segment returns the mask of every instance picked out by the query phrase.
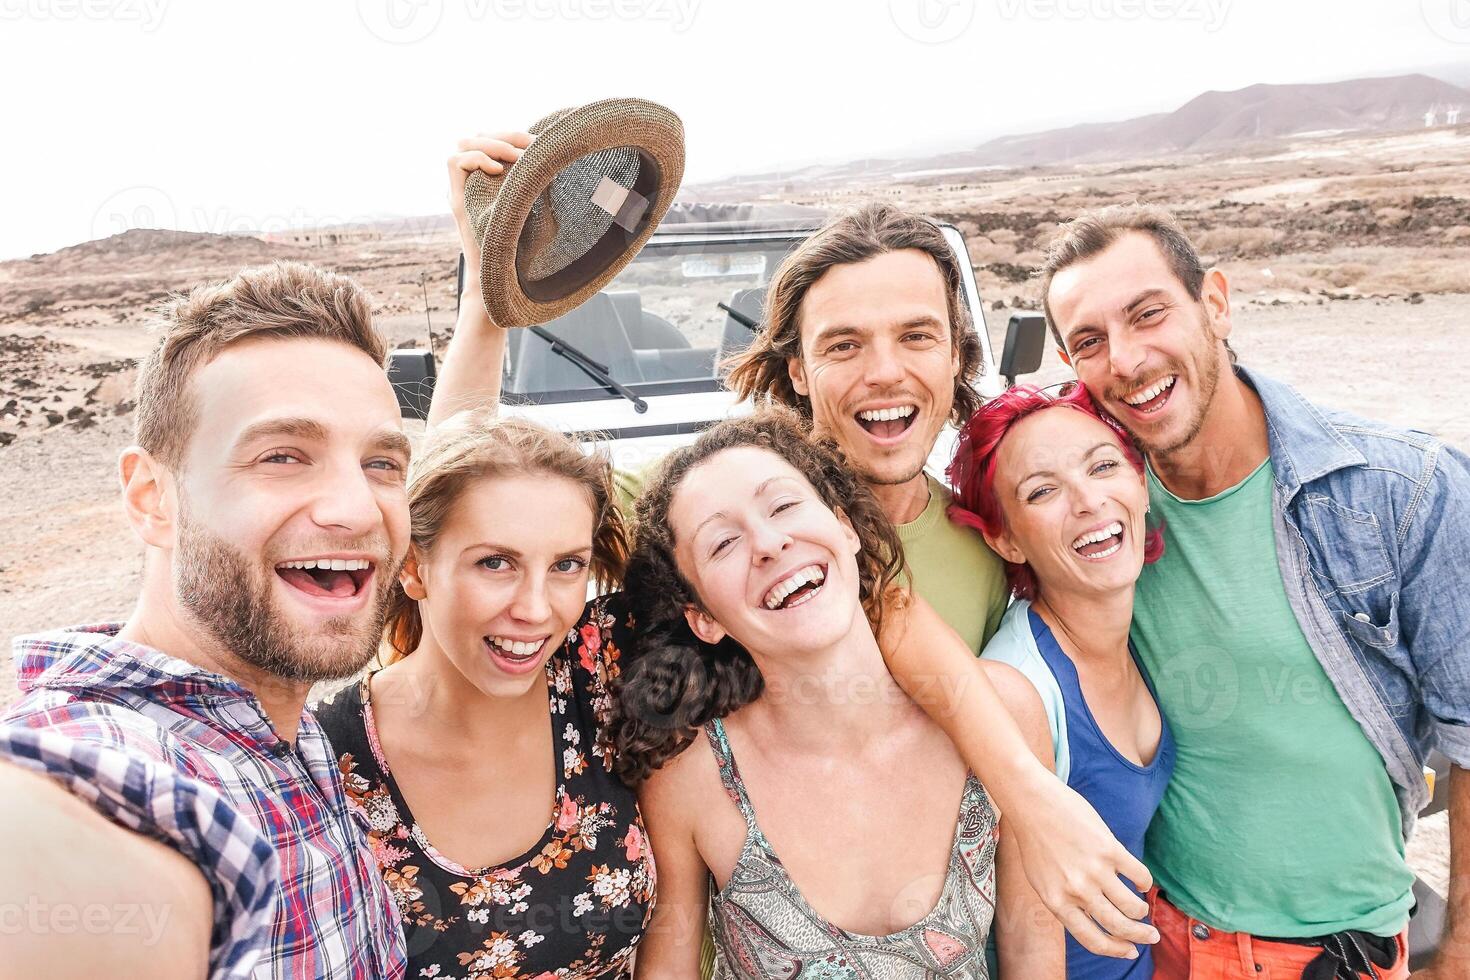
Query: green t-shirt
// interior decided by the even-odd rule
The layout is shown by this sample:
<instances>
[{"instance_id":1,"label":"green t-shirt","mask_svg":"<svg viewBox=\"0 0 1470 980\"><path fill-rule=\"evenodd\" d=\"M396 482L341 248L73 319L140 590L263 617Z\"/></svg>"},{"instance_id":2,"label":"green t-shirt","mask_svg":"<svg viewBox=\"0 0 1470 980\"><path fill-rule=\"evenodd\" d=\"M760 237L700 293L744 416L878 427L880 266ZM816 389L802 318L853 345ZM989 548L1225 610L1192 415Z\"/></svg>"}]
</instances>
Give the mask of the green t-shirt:
<instances>
[{"instance_id":1,"label":"green t-shirt","mask_svg":"<svg viewBox=\"0 0 1470 980\"><path fill-rule=\"evenodd\" d=\"M1009 595L1001 559L987 546L979 532L949 522L945 511L952 497L946 486L928 476L931 494L927 506L914 521L895 527L903 546L912 589L932 605L943 620L956 630L977 655L996 631L1007 606ZM615 471L614 482L622 510L629 514L651 471L651 467L636 471Z\"/></svg>"},{"instance_id":2,"label":"green t-shirt","mask_svg":"<svg viewBox=\"0 0 1470 980\"><path fill-rule=\"evenodd\" d=\"M1412 903L1413 874L1405 862L1399 807L1383 761L1346 707L1309 646L1289 604L1279 571L1273 528L1273 473L1269 459L1240 484L1204 501L1181 501L1149 473L1151 510L1164 525L1165 553L1139 577L1131 635L1177 743L1176 770L1146 837L1145 860L1162 890L1183 912L1221 928L1264 936L1303 937L1354 929L1387 936L1403 929Z\"/></svg>"},{"instance_id":3,"label":"green t-shirt","mask_svg":"<svg viewBox=\"0 0 1470 980\"><path fill-rule=\"evenodd\" d=\"M946 486L929 476L930 501L914 521L894 527L903 545L906 567L913 591L933 606L940 617L957 632L977 655L997 630L1010 598L1002 560L991 550L977 531L952 523L945 514L952 497Z\"/></svg>"}]
</instances>

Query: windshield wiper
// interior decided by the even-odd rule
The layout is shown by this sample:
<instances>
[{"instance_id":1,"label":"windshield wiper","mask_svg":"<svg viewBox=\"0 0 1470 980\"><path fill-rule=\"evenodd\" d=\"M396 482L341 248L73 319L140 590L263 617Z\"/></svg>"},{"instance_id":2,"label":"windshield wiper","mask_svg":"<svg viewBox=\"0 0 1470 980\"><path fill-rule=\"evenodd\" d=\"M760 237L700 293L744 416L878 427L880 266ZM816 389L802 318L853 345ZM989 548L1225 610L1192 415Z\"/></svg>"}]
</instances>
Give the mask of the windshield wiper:
<instances>
[{"instance_id":1,"label":"windshield wiper","mask_svg":"<svg viewBox=\"0 0 1470 980\"><path fill-rule=\"evenodd\" d=\"M609 367L593 359L584 352L553 334L541 326L529 326L529 330L550 345L552 352L564 358L605 388L632 402L637 413L646 413L648 409L647 402L610 376Z\"/></svg>"},{"instance_id":2,"label":"windshield wiper","mask_svg":"<svg viewBox=\"0 0 1470 980\"><path fill-rule=\"evenodd\" d=\"M735 309L723 302L717 302L717 306L738 322L754 333L759 333L760 325L758 321Z\"/></svg>"}]
</instances>

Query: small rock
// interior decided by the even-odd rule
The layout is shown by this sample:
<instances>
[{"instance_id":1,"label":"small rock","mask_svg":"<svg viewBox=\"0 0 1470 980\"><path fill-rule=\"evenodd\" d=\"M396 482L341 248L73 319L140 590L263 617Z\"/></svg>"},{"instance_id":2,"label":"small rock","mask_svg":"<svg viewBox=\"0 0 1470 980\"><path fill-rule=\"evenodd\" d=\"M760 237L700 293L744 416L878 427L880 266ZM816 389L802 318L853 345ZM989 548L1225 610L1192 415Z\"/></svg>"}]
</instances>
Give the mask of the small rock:
<instances>
[{"instance_id":1,"label":"small rock","mask_svg":"<svg viewBox=\"0 0 1470 980\"><path fill-rule=\"evenodd\" d=\"M55 426L60 424L65 421L65 417L59 413L54 411L49 411L44 414L49 426Z\"/></svg>"},{"instance_id":2,"label":"small rock","mask_svg":"<svg viewBox=\"0 0 1470 980\"><path fill-rule=\"evenodd\" d=\"M0 447L8 446L14 442L17 437L15 433L6 431L0 431Z\"/></svg>"}]
</instances>

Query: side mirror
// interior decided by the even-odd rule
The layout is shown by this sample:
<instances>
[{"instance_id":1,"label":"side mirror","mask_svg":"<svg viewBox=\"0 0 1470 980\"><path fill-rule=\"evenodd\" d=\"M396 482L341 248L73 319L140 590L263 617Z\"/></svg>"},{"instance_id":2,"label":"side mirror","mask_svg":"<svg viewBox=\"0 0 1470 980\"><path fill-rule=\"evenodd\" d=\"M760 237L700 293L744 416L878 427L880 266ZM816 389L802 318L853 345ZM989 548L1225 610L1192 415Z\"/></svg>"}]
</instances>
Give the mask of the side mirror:
<instances>
[{"instance_id":1,"label":"side mirror","mask_svg":"<svg viewBox=\"0 0 1470 980\"><path fill-rule=\"evenodd\" d=\"M1004 377L1008 387L1015 384L1016 376L1033 373L1040 368L1045 349L1048 331L1044 314L1032 312L1012 314L1009 320L998 372Z\"/></svg>"},{"instance_id":2,"label":"side mirror","mask_svg":"<svg viewBox=\"0 0 1470 980\"><path fill-rule=\"evenodd\" d=\"M435 382L436 373L435 360L431 352L412 348L400 348L390 352L387 368L387 376L393 388L403 417L421 420L427 419Z\"/></svg>"}]
</instances>

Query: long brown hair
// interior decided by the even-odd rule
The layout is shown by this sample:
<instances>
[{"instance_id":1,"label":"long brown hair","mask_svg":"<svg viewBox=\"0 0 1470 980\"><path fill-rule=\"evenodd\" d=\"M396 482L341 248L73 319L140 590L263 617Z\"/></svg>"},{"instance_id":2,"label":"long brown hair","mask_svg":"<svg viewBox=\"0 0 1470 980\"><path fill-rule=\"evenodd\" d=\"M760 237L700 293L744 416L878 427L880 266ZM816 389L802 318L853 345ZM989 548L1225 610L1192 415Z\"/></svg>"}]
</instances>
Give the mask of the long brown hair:
<instances>
[{"instance_id":1,"label":"long brown hair","mask_svg":"<svg viewBox=\"0 0 1470 980\"><path fill-rule=\"evenodd\" d=\"M927 218L886 203L876 203L838 217L800 244L779 266L767 291L763 326L749 347L729 361L728 386L743 397L789 406L811 419L811 402L797 393L791 382L788 363L802 355L799 329L803 304L810 289L833 267L862 262L894 251L917 250L931 256L944 281L951 339L960 363L955 379L951 421L960 426L980 407L980 396L973 386L983 367L983 350L965 298L962 273L956 254L937 225Z\"/></svg>"},{"instance_id":2,"label":"long brown hair","mask_svg":"<svg viewBox=\"0 0 1470 980\"><path fill-rule=\"evenodd\" d=\"M586 489L595 516L590 574L601 590L611 589L621 581L628 559L628 534L613 489L610 464L604 456L586 452L568 437L523 418L497 416L490 408L458 413L431 429L424 446L411 465L408 486L412 544L420 555L430 554L456 501L476 481L506 476L545 475L568 479ZM386 659L391 662L415 650L422 637L422 622L417 601L407 596L400 583L394 591L387 616L385 636L395 655Z\"/></svg>"},{"instance_id":3,"label":"long brown hair","mask_svg":"<svg viewBox=\"0 0 1470 980\"><path fill-rule=\"evenodd\" d=\"M634 615L635 645L616 690L614 731L618 772L629 785L637 785L688 745L702 725L754 701L764 687L760 672L746 650L728 636L713 646L698 639L688 626L685 608L700 603L693 589L678 570L669 511L676 490L692 469L725 449L749 446L774 452L802 474L828 508L844 511L859 539L858 568L860 602L875 633L880 629L883 601L903 564L901 542L870 490L844 465L834 442L811 436L804 421L788 408L767 408L747 417L721 422L669 456L637 502L636 545L628 566L627 591Z\"/></svg>"}]
</instances>

